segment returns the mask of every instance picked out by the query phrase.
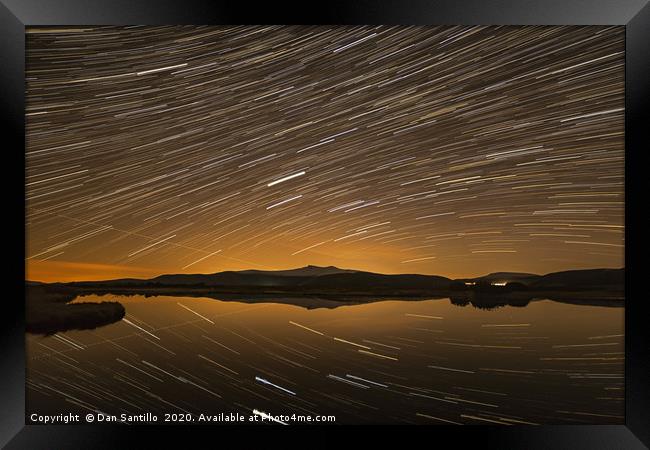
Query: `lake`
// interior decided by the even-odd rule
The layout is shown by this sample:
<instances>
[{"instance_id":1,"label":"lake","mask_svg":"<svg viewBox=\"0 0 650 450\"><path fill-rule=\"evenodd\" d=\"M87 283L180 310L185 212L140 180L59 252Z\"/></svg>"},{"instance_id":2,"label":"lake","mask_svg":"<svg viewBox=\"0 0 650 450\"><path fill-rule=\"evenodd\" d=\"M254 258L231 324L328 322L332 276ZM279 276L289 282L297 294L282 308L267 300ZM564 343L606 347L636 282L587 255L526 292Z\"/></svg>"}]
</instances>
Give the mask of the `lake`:
<instances>
[{"instance_id":1,"label":"lake","mask_svg":"<svg viewBox=\"0 0 650 450\"><path fill-rule=\"evenodd\" d=\"M94 330L60 332L52 336L27 335L27 413L45 414L102 412L111 415L156 413L162 423L164 413L181 413L196 423L199 414L216 415L223 413L317 416L334 415L338 424L586 424L622 424L624 420L624 307L585 306L538 299L522 307L506 306L490 309L453 305L449 299L395 300L313 309L270 301L251 303L191 297L90 295L74 301L119 301L126 309L126 319Z\"/></svg>"}]
</instances>

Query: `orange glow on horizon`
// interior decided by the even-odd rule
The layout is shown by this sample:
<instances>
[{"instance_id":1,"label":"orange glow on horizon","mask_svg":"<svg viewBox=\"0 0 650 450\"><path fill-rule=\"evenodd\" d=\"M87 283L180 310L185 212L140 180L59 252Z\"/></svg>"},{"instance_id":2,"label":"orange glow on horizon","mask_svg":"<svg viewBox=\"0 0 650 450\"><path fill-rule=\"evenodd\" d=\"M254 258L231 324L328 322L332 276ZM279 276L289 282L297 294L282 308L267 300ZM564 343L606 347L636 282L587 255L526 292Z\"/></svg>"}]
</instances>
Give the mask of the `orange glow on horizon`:
<instances>
[{"instance_id":1,"label":"orange glow on horizon","mask_svg":"<svg viewBox=\"0 0 650 450\"><path fill-rule=\"evenodd\" d=\"M40 260L26 260L26 280L44 282L48 283L55 282L90 281L115 279L120 278L150 278L161 274L160 270L155 270L147 268L103 264Z\"/></svg>"},{"instance_id":2,"label":"orange glow on horizon","mask_svg":"<svg viewBox=\"0 0 650 450\"><path fill-rule=\"evenodd\" d=\"M387 274L418 274L443 276L450 279L473 278L496 272L531 272L521 267L491 268L486 266L483 270L478 266L467 266L467 268L453 271L438 271L429 266L419 268L413 267L401 271L393 270L380 264L333 264L322 261L305 261L301 264L290 263L268 267L251 267L235 263L221 265L217 268L213 266L204 266L199 269L174 270L174 269L135 267L130 266L45 260L26 260L26 280L48 283L82 281L95 281L128 278L150 279L165 274L208 274L226 271L234 271L255 269L260 270L288 270L303 267L308 265L327 266L333 265L342 269L356 270ZM557 270L541 270L532 273L542 275ZM603 266L594 265L582 269L600 268ZM571 266L566 268L561 268L556 271L576 269ZM620 266L611 266L617 268L625 266L622 261Z\"/></svg>"}]
</instances>

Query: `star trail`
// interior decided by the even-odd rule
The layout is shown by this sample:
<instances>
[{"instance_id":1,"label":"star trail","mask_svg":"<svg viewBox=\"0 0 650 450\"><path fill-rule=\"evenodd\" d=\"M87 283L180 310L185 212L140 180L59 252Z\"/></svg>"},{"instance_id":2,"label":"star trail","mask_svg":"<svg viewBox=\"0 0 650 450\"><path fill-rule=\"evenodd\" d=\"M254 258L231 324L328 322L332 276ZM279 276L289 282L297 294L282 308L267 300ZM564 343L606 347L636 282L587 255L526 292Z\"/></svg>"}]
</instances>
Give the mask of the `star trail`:
<instances>
[{"instance_id":1,"label":"star trail","mask_svg":"<svg viewBox=\"0 0 650 450\"><path fill-rule=\"evenodd\" d=\"M57 281L246 269L286 269L313 263L388 273L425 273L452 276L474 276L501 270L547 273L558 270L623 266L624 239L624 27L587 26L431 26L170 26L86 27L28 28L26 48L27 147L26 151L27 263L29 279Z\"/></svg>"}]
</instances>

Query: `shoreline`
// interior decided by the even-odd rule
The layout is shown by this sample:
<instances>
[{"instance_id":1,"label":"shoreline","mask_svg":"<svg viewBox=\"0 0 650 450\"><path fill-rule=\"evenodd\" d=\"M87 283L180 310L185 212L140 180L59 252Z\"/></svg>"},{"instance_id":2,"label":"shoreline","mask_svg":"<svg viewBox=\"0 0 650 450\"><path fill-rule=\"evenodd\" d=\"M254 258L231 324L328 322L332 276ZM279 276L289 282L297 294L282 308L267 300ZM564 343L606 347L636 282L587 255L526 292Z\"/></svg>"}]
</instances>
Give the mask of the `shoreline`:
<instances>
[{"instance_id":1,"label":"shoreline","mask_svg":"<svg viewBox=\"0 0 650 450\"><path fill-rule=\"evenodd\" d=\"M234 286L206 287L175 286L155 287L113 286L73 286L57 284L28 284L26 290L26 332L48 335L73 329L92 329L120 321L126 314L124 306L116 301L89 302L75 301L89 295L144 296L199 297L225 301L238 301L246 303L261 303L268 302L290 304L308 309L321 308L335 308L340 306L371 303L386 300L404 300L449 299L452 304L461 307L470 306L482 309L492 309L504 306L525 307L531 302L545 300L586 306L623 307L625 303L624 290L528 290L504 292L482 292L475 290L433 289L428 291L378 288L371 290L315 289L293 288L289 289Z\"/></svg>"}]
</instances>

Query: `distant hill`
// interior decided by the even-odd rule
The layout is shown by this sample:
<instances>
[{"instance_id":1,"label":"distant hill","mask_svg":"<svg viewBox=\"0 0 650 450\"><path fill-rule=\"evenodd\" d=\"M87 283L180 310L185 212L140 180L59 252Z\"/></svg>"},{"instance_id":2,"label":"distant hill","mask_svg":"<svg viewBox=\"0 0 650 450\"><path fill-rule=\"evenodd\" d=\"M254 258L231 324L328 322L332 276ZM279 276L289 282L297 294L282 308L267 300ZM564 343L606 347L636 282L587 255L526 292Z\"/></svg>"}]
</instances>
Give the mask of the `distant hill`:
<instances>
[{"instance_id":1,"label":"distant hill","mask_svg":"<svg viewBox=\"0 0 650 450\"><path fill-rule=\"evenodd\" d=\"M68 286L81 287L114 287L118 286L131 287L182 286L191 287L248 287L319 289L335 290L362 291L386 289L427 290L448 288L450 282L448 278L438 276L409 274L391 275L372 273L338 268L333 266L322 267L310 265L305 267L290 270L270 271L256 270L228 271L211 274L175 274L163 275L150 279L124 279L66 283Z\"/></svg>"},{"instance_id":2,"label":"distant hill","mask_svg":"<svg viewBox=\"0 0 650 450\"><path fill-rule=\"evenodd\" d=\"M151 279L152 283L167 285L194 285L217 286L262 286L266 287L277 286L298 286L313 278L335 274L346 274L355 273L355 271L342 269L333 266L323 267L310 265L305 267L290 270L268 271L258 270L228 271L211 274L203 274L187 275L183 274L173 275L164 275Z\"/></svg>"},{"instance_id":3,"label":"distant hill","mask_svg":"<svg viewBox=\"0 0 650 450\"><path fill-rule=\"evenodd\" d=\"M392 275L380 274L368 272L355 272L351 273L325 275L311 279L300 285L312 288L334 288L342 290L362 290L368 287L375 289L392 289L405 290L409 289L418 290L431 290L448 289L451 280L444 277L432 275L402 274Z\"/></svg>"},{"instance_id":4,"label":"distant hill","mask_svg":"<svg viewBox=\"0 0 650 450\"><path fill-rule=\"evenodd\" d=\"M486 275L474 278L466 278L455 280L456 281L475 281L473 282L482 281L487 283L498 282L520 282L528 285L542 276L540 275L530 273L512 272L496 272Z\"/></svg>"},{"instance_id":5,"label":"distant hill","mask_svg":"<svg viewBox=\"0 0 650 450\"><path fill-rule=\"evenodd\" d=\"M531 289L548 290L556 289L560 290L567 289L575 289L579 290L588 289L607 289L618 288L623 289L625 280L625 271L622 267L621 269L604 269L574 270L551 273L540 277L533 281L530 285Z\"/></svg>"},{"instance_id":6,"label":"distant hill","mask_svg":"<svg viewBox=\"0 0 650 450\"><path fill-rule=\"evenodd\" d=\"M492 282L507 281L517 281L525 283L527 282L531 282L541 277L539 275L530 273L508 272L496 272L480 277L481 280L486 281Z\"/></svg>"},{"instance_id":7,"label":"distant hill","mask_svg":"<svg viewBox=\"0 0 650 450\"><path fill-rule=\"evenodd\" d=\"M520 283L532 290L546 291L551 290L621 290L624 288L625 268L615 269L605 269L596 269L574 270L550 273L545 275L539 275L527 273L509 272L498 272L479 277L455 280L455 282L480 282L487 283L504 282L508 283L515 282Z\"/></svg>"},{"instance_id":8,"label":"distant hill","mask_svg":"<svg viewBox=\"0 0 650 450\"><path fill-rule=\"evenodd\" d=\"M475 278L467 278L455 280L435 275L401 274L391 275L337 268L333 266L322 267L311 265L295 269L272 271L256 270L228 271L209 274L173 274L163 275L150 279L126 279L64 283L59 284L67 287L107 289L117 288L140 289L172 288L185 289L205 289L226 292L257 292L261 290L292 293L309 292L368 293L421 294L450 289L471 288L467 282L475 282L477 286L488 286L500 282L523 285L526 289L539 291L562 290L566 291L577 290L624 290L624 269L604 269L574 270L538 275L528 273L508 272L497 272Z\"/></svg>"},{"instance_id":9,"label":"distant hill","mask_svg":"<svg viewBox=\"0 0 650 450\"><path fill-rule=\"evenodd\" d=\"M238 271L234 273L249 275L262 275L285 276L292 276L311 277L344 273L354 273L359 271L346 269L341 269L334 266L328 266L324 267L312 265L309 265L304 267L294 269L270 271L256 270L248 270Z\"/></svg>"},{"instance_id":10,"label":"distant hill","mask_svg":"<svg viewBox=\"0 0 650 450\"><path fill-rule=\"evenodd\" d=\"M300 268L287 270L269 271L257 270L227 271L210 274L166 274L150 279L138 279L130 278L110 280L64 283L70 286L99 286L103 285L136 286L150 285L171 286L291 286L298 285L308 279L318 276L341 273L352 273L356 271L343 269L332 266L323 267L310 265Z\"/></svg>"}]
</instances>

